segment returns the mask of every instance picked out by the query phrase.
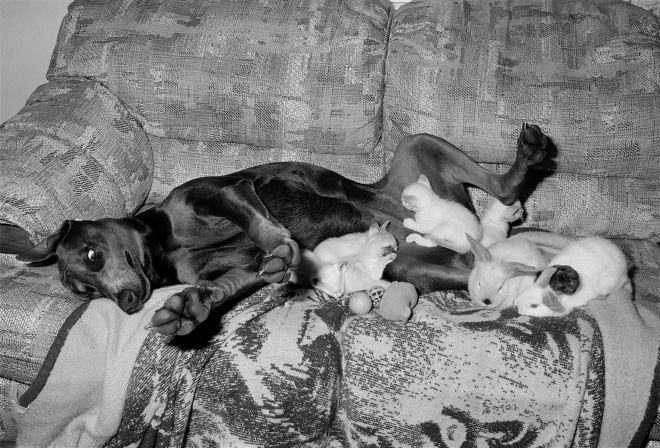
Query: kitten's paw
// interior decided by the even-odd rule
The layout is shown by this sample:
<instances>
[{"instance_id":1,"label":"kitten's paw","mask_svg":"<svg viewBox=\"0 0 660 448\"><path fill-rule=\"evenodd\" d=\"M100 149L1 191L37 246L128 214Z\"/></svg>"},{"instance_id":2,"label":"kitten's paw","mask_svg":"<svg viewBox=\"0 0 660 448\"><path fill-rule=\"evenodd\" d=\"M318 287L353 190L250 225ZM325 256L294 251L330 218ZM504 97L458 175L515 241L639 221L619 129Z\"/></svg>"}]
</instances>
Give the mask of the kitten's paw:
<instances>
[{"instance_id":1,"label":"kitten's paw","mask_svg":"<svg viewBox=\"0 0 660 448\"><path fill-rule=\"evenodd\" d=\"M428 247L436 247L437 245L436 243L422 236L423 235L412 233L414 234L409 234L406 238L406 242L409 243L413 243L421 246Z\"/></svg>"},{"instance_id":2,"label":"kitten's paw","mask_svg":"<svg viewBox=\"0 0 660 448\"><path fill-rule=\"evenodd\" d=\"M521 202L517 199L513 204L504 208L501 216L503 221L508 223L512 223L520 220L523 216L524 211Z\"/></svg>"},{"instance_id":3,"label":"kitten's paw","mask_svg":"<svg viewBox=\"0 0 660 448\"><path fill-rule=\"evenodd\" d=\"M422 238L421 235L413 233L407 236L405 241L408 243L416 243Z\"/></svg>"},{"instance_id":4,"label":"kitten's paw","mask_svg":"<svg viewBox=\"0 0 660 448\"><path fill-rule=\"evenodd\" d=\"M415 222L414 219L410 218L405 218L403 221L403 226L406 228L411 229L415 226Z\"/></svg>"}]
</instances>

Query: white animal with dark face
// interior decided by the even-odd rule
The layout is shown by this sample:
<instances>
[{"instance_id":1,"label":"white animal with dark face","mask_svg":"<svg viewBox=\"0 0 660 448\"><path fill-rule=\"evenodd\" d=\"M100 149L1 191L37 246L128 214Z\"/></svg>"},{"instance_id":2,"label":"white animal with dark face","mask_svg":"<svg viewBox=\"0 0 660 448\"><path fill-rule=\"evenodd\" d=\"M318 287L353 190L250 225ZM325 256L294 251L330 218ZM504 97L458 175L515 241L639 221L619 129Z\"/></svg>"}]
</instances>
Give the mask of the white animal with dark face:
<instances>
[{"instance_id":1,"label":"white animal with dark face","mask_svg":"<svg viewBox=\"0 0 660 448\"><path fill-rule=\"evenodd\" d=\"M520 314L539 317L566 315L575 308L585 305L592 300L603 298L616 291L631 285L628 275L629 267L625 256L618 246L611 241L601 237L588 237L574 240L549 261L549 265L534 283L523 290L515 300L515 306Z\"/></svg>"}]
</instances>

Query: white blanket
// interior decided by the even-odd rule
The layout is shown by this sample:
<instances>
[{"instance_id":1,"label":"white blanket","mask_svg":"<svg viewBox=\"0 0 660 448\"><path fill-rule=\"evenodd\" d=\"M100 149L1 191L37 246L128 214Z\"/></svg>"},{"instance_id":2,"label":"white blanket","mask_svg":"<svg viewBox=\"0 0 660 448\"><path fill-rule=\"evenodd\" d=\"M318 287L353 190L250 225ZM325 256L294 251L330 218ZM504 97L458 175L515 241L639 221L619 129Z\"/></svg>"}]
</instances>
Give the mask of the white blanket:
<instances>
[{"instance_id":1,"label":"white blanket","mask_svg":"<svg viewBox=\"0 0 660 448\"><path fill-rule=\"evenodd\" d=\"M54 347L61 346L59 351L51 349L48 358L33 385L18 401L26 406L15 404L16 418L19 429L17 448L58 447L68 448L99 447L117 431L121 418L131 373L141 346L149 331L147 327L155 310L169 297L186 286L179 285L156 290L140 312L128 316L112 301L103 299L93 300L75 323L70 328L59 335ZM24 403L33 397L33 402Z\"/></svg>"}]
</instances>

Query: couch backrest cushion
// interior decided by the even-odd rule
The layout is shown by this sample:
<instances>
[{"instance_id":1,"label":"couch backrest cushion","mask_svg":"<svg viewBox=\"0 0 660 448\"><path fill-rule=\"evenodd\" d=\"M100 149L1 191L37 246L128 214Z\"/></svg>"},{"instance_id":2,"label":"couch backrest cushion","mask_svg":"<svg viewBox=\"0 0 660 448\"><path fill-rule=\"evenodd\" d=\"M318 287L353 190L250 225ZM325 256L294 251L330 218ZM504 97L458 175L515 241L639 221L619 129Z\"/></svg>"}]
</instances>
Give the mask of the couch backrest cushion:
<instances>
[{"instance_id":1,"label":"couch backrest cushion","mask_svg":"<svg viewBox=\"0 0 660 448\"><path fill-rule=\"evenodd\" d=\"M266 4L256 0L220 1L194 1L160 0L146 3L139 0L75 0L63 24L49 72L49 79L64 77L83 77L101 82L140 117L148 134L166 138L233 143L317 152L349 153L373 151L381 136L382 86L388 18L387 1L347 0L314 0L270 2Z\"/></svg>"},{"instance_id":2,"label":"couch backrest cushion","mask_svg":"<svg viewBox=\"0 0 660 448\"><path fill-rule=\"evenodd\" d=\"M386 147L409 133L428 132L445 138L463 149L481 163L509 164L515 159L515 143L521 124L528 121L540 125L555 143L558 155L544 166L572 180L561 184L566 191L554 189L556 182L542 182L528 204L529 223L551 230L580 234L601 233L612 235L660 238L660 60L660 20L652 14L625 2L557 0L550 2L527 0L482 2L478 1L428 0L406 4L394 15L388 52L384 123Z\"/></svg>"}]
</instances>

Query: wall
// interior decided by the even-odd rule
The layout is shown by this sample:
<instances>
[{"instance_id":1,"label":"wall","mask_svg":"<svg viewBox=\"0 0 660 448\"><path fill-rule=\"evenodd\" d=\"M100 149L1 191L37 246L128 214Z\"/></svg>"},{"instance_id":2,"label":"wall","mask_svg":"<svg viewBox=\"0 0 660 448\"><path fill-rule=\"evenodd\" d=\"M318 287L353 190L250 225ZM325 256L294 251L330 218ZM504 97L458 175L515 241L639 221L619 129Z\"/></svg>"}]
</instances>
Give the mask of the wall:
<instances>
[{"instance_id":1,"label":"wall","mask_svg":"<svg viewBox=\"0 0 660 448\"><path fill-rule=\"evenodd\" d=\"M0 124L20 110L32 92L40 85L46 82L45 76L61 22L72 0L0 0Z\"/></svg>"}]
</instances>

